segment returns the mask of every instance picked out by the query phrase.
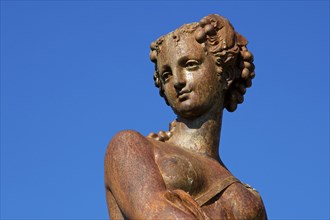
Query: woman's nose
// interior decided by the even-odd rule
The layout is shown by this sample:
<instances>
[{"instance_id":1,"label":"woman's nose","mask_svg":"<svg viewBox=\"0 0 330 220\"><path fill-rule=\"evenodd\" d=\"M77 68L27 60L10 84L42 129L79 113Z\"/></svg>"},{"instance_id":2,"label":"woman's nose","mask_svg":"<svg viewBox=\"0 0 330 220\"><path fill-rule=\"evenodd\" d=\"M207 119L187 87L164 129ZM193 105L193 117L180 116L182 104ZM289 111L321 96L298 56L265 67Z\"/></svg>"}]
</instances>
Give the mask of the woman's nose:
<instances>
[{"instance_id":1,"label":"woman's nose","mask_svg":"<svg viewBox=\"0 0 330 220\"><path fill-rule=\"evenodd\" d=\"M174 78L174 85L175 89L180 90L185 87L186 83L186 76L183 72L177 71L176 72Z\"/></svg>"}]
</instances>

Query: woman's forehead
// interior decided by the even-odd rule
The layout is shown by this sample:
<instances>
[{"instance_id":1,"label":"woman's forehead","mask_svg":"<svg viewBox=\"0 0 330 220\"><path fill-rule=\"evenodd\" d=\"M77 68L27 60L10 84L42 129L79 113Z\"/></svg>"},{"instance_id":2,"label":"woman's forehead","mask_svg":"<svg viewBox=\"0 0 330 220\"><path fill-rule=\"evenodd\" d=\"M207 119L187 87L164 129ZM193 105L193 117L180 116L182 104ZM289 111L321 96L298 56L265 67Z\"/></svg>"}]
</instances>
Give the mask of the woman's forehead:
<instances>
[{"instance_id":1,"label":"woman's forehead","mask_svg":"<svg viewBox=\"0 0 330 220\"><path fill-rule=\"evenodd\" d=\"M174 35L172 32L164 37L164 40L160 48L159 58L164 62L163 58L164 59L173 59L187 56L200 57L205 55L205 52L203 46L197 42L195 38L193 33L187 33L178 35Z\"/></svg>"}]
</instances>

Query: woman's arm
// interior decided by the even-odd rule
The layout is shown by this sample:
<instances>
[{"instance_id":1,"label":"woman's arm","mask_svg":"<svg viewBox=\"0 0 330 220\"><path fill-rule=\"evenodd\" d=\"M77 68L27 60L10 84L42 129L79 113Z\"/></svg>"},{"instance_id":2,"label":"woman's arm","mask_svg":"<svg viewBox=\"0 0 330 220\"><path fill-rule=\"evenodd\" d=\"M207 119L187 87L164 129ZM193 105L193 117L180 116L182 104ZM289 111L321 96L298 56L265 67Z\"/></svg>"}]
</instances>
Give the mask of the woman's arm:
<instances>
[{"instance_id":1,"label":"woman's arm","mask_svg":"<svg viewBox=\"0 0 330 220\"><path fill-rule=\"evenodd\" d=\"M112 191L113 200L108 202L108 204L115 202L125 217L137 219L154 219L158 218L165 219L187 218L203 219L207 218L204 214L202 210L194 200L186 193L181 190L177 190L171 191L167 190L163 179L154 158L154 149L152 144L142 135L134 131L122 131L115 136L109 144L105 157L105 182L107 188Z\"/></svg>"}]
</instances>

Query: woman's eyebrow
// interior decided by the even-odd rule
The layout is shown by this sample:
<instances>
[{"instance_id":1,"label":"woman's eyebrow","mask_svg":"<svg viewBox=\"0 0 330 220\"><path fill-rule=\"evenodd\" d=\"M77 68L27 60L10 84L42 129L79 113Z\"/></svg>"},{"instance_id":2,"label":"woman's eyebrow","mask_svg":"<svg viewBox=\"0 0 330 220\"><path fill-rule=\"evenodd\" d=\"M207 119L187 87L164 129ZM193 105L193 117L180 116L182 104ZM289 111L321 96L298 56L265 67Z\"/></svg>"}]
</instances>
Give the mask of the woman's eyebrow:
<instances>
[{"instance_id":1,"label":"woman's eyebrow","mask_svg":"<svg viewBox=\"0 0 330 220\"><path fill-rule=\"evenodd\" d=\"M188 54L186 55L185 55L179 58L178 60L178 64L183 65L185 65L188 60L194 60L199 61L203 60L203 56L194 54Z\"/></svg>"},{"instance_id":2,"label":"woman's eyebrow","mask_svg":"<svg viewBox=\"0 0 330 220\"><path fill-rule=\"evenodd\" d=\"M165 65L161 65L159 68L160 73L164 71L170 70L170 66L168 64L163 64Z\"/></svg>"}]
</instances>

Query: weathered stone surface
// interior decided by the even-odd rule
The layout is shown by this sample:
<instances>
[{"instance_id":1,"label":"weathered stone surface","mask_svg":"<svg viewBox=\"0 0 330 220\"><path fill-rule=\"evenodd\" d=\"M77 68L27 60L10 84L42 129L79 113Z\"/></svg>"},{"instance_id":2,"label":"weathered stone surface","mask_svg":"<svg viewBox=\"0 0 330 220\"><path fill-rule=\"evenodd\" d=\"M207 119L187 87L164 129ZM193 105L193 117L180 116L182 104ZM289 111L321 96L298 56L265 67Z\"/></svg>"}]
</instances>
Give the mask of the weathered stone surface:
<instances>
[{"instance_id":1,"label":"weathered stone surface","mask_svg":"<svg viewBox=\"0 0 330 220\"><path fill-rule=\"evenodd\" d=\"M218 15L208 15L198 23L187 24L160 38L151 44L150 58L155 64L154 80L166 102L173 110L178 117L170 125L169 131L165 132L152 133L145 137L137 132L129 130L123 131L113 137L108 147L105 157L105 185L110 219L174 219L178 218L189 219L267 219L264 205L257 191L241 182L233 176L221 161L219 153L219 144L223 110L235 111L238 104L242 103L246 89L252 85L252 80L254 76L253 54L247 50L247 40L235 31L228 20Z\"/></svg>"}]
</instances>

